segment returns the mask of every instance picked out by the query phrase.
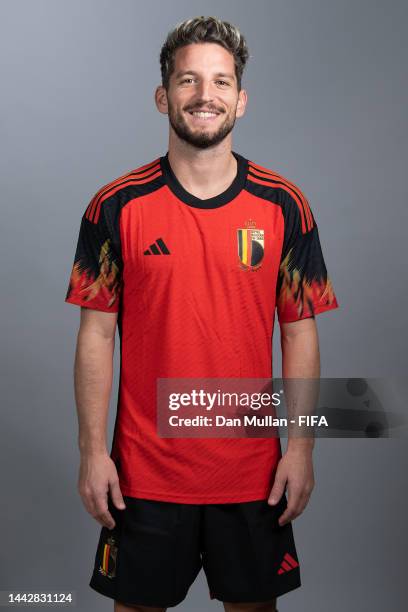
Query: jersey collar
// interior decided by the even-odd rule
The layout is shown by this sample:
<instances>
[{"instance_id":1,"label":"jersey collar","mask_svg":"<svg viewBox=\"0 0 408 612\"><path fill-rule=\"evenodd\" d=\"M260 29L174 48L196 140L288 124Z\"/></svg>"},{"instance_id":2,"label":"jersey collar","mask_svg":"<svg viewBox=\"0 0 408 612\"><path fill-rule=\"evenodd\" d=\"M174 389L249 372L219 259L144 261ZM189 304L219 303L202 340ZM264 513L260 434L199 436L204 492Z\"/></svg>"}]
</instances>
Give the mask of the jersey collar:
<instances>
[{"instance_id":1,"label":"jersey collar","mask_svg":"<svg viewBox=\"0 0 408 612\"><path fill-rule=\"evenodd\" d=\"M237 173L233 181L227 189L216 196L206 199L201 199L186 191L177 178L170 165L168 157L168 152L160 158L160 162L163 175L168 186L178 199L187 204L193 207L200 208L217 208L228 203L236 197L245 186L248 172L248 160L236 152L231 151L237 161Z\"/></svg>"}]
</instances>

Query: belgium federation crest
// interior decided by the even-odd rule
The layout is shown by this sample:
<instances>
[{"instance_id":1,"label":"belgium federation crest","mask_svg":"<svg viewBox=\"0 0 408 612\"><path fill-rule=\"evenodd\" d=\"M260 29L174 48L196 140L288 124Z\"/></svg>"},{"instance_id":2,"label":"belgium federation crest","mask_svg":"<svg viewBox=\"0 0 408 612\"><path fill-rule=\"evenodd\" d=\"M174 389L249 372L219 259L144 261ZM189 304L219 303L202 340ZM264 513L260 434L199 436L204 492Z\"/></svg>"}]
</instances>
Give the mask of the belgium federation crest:
<instances>
[{"instance_id":1,"label":"belgium federation crest","mask_svg":"<svg viewBox=\"0 0 408 612\"><path fill-rule=\"evenodd\" d=\"M109 537L105 543L102 549L102 562L99 568L99 572L103 575L109 578L114 578L116 574L116 565L117 553L118 549L114 537Z\"/></svg>"},{"instance_id":2,"label":"belgium federation crest","mask_svg":"<svg viewBox=\"0 0 408 612\"><path fill-rule=\"evenodd\" d=\"M237 232L238 252L239 262L242 269L253 270L259 268L262 263L264 255L264 230L260 229L256 229L254 221L250 220L245 223L246 227L245 229L238 229Z\"/></svg>"}]
</instances>

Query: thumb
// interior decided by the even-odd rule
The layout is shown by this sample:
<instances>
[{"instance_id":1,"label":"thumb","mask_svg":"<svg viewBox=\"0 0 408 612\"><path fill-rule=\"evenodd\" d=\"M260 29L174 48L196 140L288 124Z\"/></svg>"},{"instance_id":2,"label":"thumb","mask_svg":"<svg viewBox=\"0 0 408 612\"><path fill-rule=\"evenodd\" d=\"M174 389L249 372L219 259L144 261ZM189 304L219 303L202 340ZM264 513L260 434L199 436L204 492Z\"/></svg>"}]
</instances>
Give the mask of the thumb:
<instances>
[{"instance_id":1,"label":"thumb","mask_svg":"<svg viewBox=\"0 0 408 612\"><path fill-rule=\"evenodd\" d=\"M274 482L268 501L269 504L274 505L278 503L282 496L285 490L286 482L286 478L277 474L276 474Z\"/></svg>"},{"instance_id":2,"label":"thumb","mask_svg":"<svg viewBox=\"0 0 408 612\"><path fill-rule=\"evenodd\" d=\"M118 480L113 481L115 482L110 483L111 499L116 508L121 509L125 509L126 507L123 499Z\"/></svg>"}]
</instances>

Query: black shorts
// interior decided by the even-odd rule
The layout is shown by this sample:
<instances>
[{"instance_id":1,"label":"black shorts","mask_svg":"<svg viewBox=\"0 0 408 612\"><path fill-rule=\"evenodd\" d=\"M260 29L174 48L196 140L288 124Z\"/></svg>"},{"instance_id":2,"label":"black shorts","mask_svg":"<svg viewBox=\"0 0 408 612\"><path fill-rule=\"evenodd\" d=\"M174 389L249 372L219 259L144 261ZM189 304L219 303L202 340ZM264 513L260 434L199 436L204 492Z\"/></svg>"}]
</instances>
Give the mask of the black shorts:
<instances>
[{"instance_id":1,"label":"black shorts","mask_svg":"<svg viewBox=\"0 0 408 612\"><path fill-rule=\"evenodd\" d=\"M276 506L269 506L266 500L238 503L210 504L186 504L124 497L126 510L118 510L109 502L109 509L116 523L113 530L102 527L98 544L90 587L104 595L129 605L141 605L165 608L175 606L184 600L202 566L206 575L210 598L228 602L258 602L270 600L300 586L300 572L291 523L279 527L278 519L288 503L285 494Z\"/></svg>"}]
</instances>

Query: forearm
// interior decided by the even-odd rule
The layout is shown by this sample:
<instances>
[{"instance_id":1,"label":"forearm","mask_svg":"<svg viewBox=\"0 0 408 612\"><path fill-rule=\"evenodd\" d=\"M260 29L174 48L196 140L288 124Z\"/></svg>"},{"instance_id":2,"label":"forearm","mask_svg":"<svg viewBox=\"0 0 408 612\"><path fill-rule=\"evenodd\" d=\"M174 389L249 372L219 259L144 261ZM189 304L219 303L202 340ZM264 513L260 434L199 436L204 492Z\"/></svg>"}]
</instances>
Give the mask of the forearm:
<instances>
[{"instance_id":1,"label":"forearm","mask_svg":"<svg viewBox=\"0 0 408 612\"><path fill-rule=\"evenodd\" d=\"M107 338L91 329L87 328L79 331L76 351L74 373L75 395L79 427L78 438L79 449L81 453L103 453L107 452L106 436L107 432L107 421L112 384L113 372L114 337Z\"/></svg>"},{"instance_id":2,"label":"forearm","mask_svg":"<svg viewBox=\"0 0 408 612\"><path fill-rule=\"evenodd\" d=\"M299 322L297 333L282 333L281 339L282 357L282 373L284 381L285 396L289 420L294 418L297 424L298 416L303 415L314 414L318 397L318 383L320 375L320 359L318 338L316 325L310 321L308 322ZM288 450L312 450L314 446L313 430L309 428L302 429L297 425L288 427Z\"/></svg>"}]
</instances>

